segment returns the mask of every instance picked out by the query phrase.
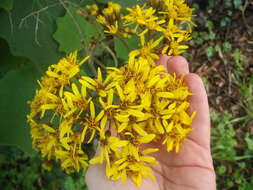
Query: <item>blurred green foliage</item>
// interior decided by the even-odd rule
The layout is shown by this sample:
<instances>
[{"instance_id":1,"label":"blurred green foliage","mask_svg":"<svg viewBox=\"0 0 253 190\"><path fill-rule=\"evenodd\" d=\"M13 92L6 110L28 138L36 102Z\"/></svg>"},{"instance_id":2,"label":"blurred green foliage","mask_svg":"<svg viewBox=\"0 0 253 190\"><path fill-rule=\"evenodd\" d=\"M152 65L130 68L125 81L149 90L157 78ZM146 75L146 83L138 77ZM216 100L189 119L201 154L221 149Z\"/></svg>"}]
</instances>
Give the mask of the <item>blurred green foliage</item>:
<instances>
[{"instance_id":1,"label":"blurred green foliage","mask_svg":"<svg viewBox=\"0 0 253 190\"><path fill-rule=\"evenodd\" d=\"M253 154L252 148L253 144L253 135L249 133L245 133L243 137L241 137L246 146L243 149L238 147L239 146L238 141L236 137L236 131L239 127L237 126L235 121L230 113L226 112L222 114L218 114L212 113L211 117L213 122L212 133L212 156L214 160L214 164L216 169L217 185L217 189L223 189L221 188L230 189L251 190L253 185L253 178L251 174Z\"/></svg>"},{"instance_id":2,"label":"blurred green foliage","mask_svg":"<svg viewBox=\"0 0 253 190\"><path fill-rule=\"evenodd\" d=\"M43 169L40 164L42 161L38 154L28 155L16 147L14 146L0 146L0 179L1 189L5 190L18 190L16 189L25 190L38 190L36 189L45 190L50 190L48 189L57 190L86 190L87 188L85 184L85 172L83 171L70 175L68 175L62 172L59 167L54 169L49 172Z\"/></svg>"}]
</instances>

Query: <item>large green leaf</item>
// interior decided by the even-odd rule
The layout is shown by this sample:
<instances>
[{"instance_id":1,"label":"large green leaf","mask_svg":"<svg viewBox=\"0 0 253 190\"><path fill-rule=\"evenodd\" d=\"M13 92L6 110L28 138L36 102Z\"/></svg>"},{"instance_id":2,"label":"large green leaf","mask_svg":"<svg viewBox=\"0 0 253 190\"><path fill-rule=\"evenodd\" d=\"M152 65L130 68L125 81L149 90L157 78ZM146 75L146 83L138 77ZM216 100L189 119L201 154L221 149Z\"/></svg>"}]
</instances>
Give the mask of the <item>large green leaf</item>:
<instances>
[{"instance_id":1,"label":"large green leaf","mask_svg":"<svg viewBox=\"0 0 253 190\"><path fill-rule=\"evenodd\" d=\"M0 130L0 143L5 144L10 144L17 145L27 152L31 152L32 148L31 140L30 138L29 127L26 121L26 116L29 107L27 103L34 95L35 90L36 86L36 81L39 76L39 74L35 67L30 63L22 67L21 69L9 71L0 82L0 119L1 123Z\"/></svg>"},{"instance_id":2,"label":"large green leaf","mask_svg":"<svg viewBox=\"0 0 253 190\"><path fill-rule=\"evenodd\" d=\"M80 50L88 47L85 47L88 43L92 41L92 38L96 38L99 34L96 29L95 26L86 21L83 17L77 14L77 9L73 7L69 7L67 12L66 10L66 12L65 16L57 19L57 30L55 34L53 35L55 40L59 43L59 50L64 52L69 53L75 50Z\"/></svg>"},{"instance_id":3,"label":"large green leaf","mask_svg":"<svg viewBox=\"0 0 253 190\"><path fill-rule=\"evenodd\" d=\"M1 0L0 3L0 8L4 8L6 10L11 10L13 6L13 0Z\"/></svg>"},{"instance_id":4,"label":"large green leaf","mask_svg":"<svg viewBox=\"0 0 253 190\"><path fill-rule=\"evenodd\" d=\"M114 38L114 48L116 52L117 57L125 61L129 60L128 59L128 54L129 54L131 50L138 49L139 41L140 40L136 37L132 37L128 39L124 39Z\"/></svg>"},{"instance_id":5,"label":"large green leaf","mask_svg":"<svg viewBox=\"0 0 253 190\"><path fill-rule=\"evenodd\" d=\"M52 5L60 1L52 0L14 0L13 9L9 11L0 10L0 22L2 27L0 29L0 36L8 41L12 54L16 56L23 56L28 58L34 62L37 63L41 70L45 69L49 64L53 64L60 58L60 54L57 50L57 44L52 37L52 35L56 28L55 24L55 20L64 13L64 8L59 5L53 7ZM40 10L42 11L36 13L36 11ZM51 8L46 8L48 6ZM27 18L26 16L30 14Z\"/></svg>"},{"instance_id":6,"label":"large green leaf","mask_svg":"<svg viewBox=\"0 0 253 190\"><path fill-rule=\"evenodd\" d=\"M8 46L7 42L1 38L0 39L0 48L1 46L0 56L1 60L0 61L0 79L9 71L13 69L16 69L20 67L26 63L27 61L27 59L23 57L20 57L12 56Z\"/></svg>"}]
</instances>

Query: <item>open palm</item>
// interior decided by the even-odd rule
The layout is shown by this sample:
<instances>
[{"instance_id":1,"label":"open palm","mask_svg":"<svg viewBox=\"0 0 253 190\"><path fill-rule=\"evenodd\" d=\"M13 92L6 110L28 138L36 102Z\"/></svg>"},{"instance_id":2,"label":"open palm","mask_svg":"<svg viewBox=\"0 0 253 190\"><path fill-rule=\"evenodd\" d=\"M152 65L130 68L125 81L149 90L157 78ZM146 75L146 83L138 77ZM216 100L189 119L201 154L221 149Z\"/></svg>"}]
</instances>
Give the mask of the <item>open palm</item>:
<instances>
[{"instance_id":1,"label":"open palm","mask_svg":"<svg viewBox=\"0 0 253 190\"><path fill-rule=\"evenodd\" d=\"M184 58L180 56L171 57L163 55L157 62L158 65L164 65L168 73L176 73L178 76L185 73L185 82L188 86L190 90L194 95L190 97L189 102L190 100L191 106L189 112L196 110L197 114L192 125L193 131L188 136L182 145L179 153L172 152L168 153L165 147L159 144L156 145L152 144L152 147L156 146L160 148L160 151L154 154L159 164L153 167L153 171L157 181L152 181L148 179L144 179L141 187L139 188L134 185L129 179L127 184L122 184L121 181L109 181L105 175L105 170L103 165L91 165L87 172L86 181L90 190L192 190L190 189L199 190L216 190L215 175L210 150L210 123L209 110L206 92L201 79L195 74L189 73L188 64Z\"/></svg>"}]
</instances>

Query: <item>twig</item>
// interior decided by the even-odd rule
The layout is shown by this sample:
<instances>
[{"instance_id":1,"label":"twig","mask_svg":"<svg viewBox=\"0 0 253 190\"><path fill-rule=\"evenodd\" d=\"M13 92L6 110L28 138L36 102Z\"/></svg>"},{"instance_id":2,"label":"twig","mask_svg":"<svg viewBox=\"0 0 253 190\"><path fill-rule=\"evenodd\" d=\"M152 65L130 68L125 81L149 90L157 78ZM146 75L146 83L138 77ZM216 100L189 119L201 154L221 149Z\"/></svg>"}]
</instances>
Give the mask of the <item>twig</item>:
<instances>
[{"instance_id":1,"label":"twig","mask_svg":"<svg viewBox=\"0 0 253 190\"><path fill-rule=\"evenodd\" d=\"M39 13L36 14L36 18L35 31L35 42L39 45L37 46L41 46L38 40L38 34L39 20Z\"/></svg>"},{"instance_id":2,"label":"twig","mask_svg":"<svg viewBox=\"0 0 253 190\"><path fill-rule=\"evenodd\" d=\"M69 1L66 0L66 1L59 0L61 5L63 6L67 13L72 19L78 30L79 34L82 39L82 40L84 43L84 45L83 46L86 53L86 55L90 55L91 53L87 47L88 47L88 44L85 38L82 38L85 36L81 29L80 25L77 23L73 15L70 11L68 7L67 7L65 3L67 3L73 5L73 3ZM88 64L91 69L92 72L95 77L97 74L96 70L92 61L92 59L89 59ZM75 6L77 6L76 4Z\"/></svg>"},{"instance_id":3,"label":"twig","mask_svg":"<svg viewBox=\"0 0 253 190\"><path fill-rule=\"evenodd\" d=\"M11 13L12 12L8 11L8 16L11 28L11 33L12 35L14 30L13 29L13 22L12 18Z\"/></svg>"},{"instance_id":4,"label":"twig","mask_svg":"<svg viewBox=\"0 0 253 190\"><path fill-rule=\"evenodd\" d=\"M21 28L26 20L30 17L40 13L47 10L48 9L59 5L59 3L56 3L49 5L40 9L36 11L34 11L30 13L21 19L21 21L19 25L19 28Z\"/></svg>"},{"instance_id":5,"label":"twig","mask_svg":"<svg viewBox=\"0 0 253 190\"><path fill-rule=\"evenodd\" d=\"M79 24L77 23L73 15L70 11L69 8L64 4L67 3L65 2L70 3L67 1L64 2L63 0L59 0L61 5L63 6L67 13L68 15L69 13L69 15L72 19L77 28L79 33L81 37L84 36L84 35Z\"/></svg>"},{"instance_id":6,"label":"twig","mask_svg":"<svg viewBox=\"0 0 253 190\"><path fill-rule=\"evenodd\" d=\"M242 14L243 21L247 29L247 33L249 34L248 29L250 29L250 28L247 22L245 15L245 11L249 3L248 0L245 0L245 3L243 7Z\"/></svg>"},{"instance_id":7,"label":"twig","mask_svg":"<svg viewBox=\"0 0 253 190\"><path fill-rule=\"evenodd\" d=\"M109 46L108 46L103 42L101 42L102 46L110 53L114 61L115 65L115 67L118 67L118 60L115 54L111 49Z\"/></svg>"},{"instance_id":8,"label":"twig","mask_svg":"<svg viewBox=\"0 0 253 190\"><path fill-rule=\"evenodd\" d=\"M26 20L31 17L34 16L36 21L35 24L35 42L39 45L37 46L41 46L38 40L38 33L40 18L39 20L40 13L47 10L48 9L59 5L59 3L55 3L50 5L49 5L40 9L36 11L34 11L30 13L21 19L21 21L19 25L19 28L21 28Z\"/></svg>"}]
</instances>

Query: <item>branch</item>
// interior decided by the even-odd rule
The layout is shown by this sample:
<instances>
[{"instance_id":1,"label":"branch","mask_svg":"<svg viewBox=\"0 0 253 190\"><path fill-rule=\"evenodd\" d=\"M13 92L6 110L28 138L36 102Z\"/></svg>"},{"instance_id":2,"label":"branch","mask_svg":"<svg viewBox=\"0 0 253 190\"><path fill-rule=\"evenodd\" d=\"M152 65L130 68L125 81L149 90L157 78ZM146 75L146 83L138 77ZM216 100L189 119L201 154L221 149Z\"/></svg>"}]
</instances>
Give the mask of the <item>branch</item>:
<instances>
[{"instance_id":1,"label":"branch","mask_svg":"<svg viewBox=\"0 0 253 190\"><path fill-rule=\"evenodd\" d=\"M38 40L38 33L40 18L39 20L40 13L45 11L48 10L48 9L59 5L59 3L56 3L49 5L40 9L36 11L34 11L30 13L21 19L21 21L19 25L19 28L21 28L26 20L31 17L34 16L36 20L35 25L35 42L39 45L37 46L41 46ZM9 19L11 18L9 14Z\"/></svg>"},{"instance_id":2,"label":"branch","mask_svg":"<svg viewBox=\"0 0 253 190\"><path fill-rule=\"evenodd\" d=\"M117 57L110 47L105 44L106 43L101 42L101 44L111 55L115 63L115 67L118 67L118 61Z\"/></svg>"},{"instance_id":3,"label":"branch","mask_svg":"<svg viewBox=\"0 0 253 190\"><path fill-rule=\"evenodd\" d=\"M21 19L21 21L19 25L19 28L21 28L26 20L30 17L40 13L47 10L48 9L59 5L59 3L56 3L49 5L40 9L36 11L34 11L30 13Z\"/></svg>"},{"instance_id":4,"label":"branch","mask_svg":"<svg viewBox=\"0 0 253 190\"><path fill-rule=\"evenodd\" d=\"M77 23L73 15L65 4L66 3L70 3L67 1L59 0L61 5L63 6L67 13L68 15L69 13L69 15L72 19L77 28L80 35L83 36L84 36L84 35L79 24Z\"/></svg>"},{"instance_id":5,"label":"branch","mask_svg":"<svg viewBox=\"0 0 253 190\"><path fill-rule=\"evenodd\" d=\"M12 18L11 13L12 12L8 11L8 16L11 28L11 34L13 34L14 29L13 31L14 26L13 28L13 22Z\"/></svg>"}]
</instances>

